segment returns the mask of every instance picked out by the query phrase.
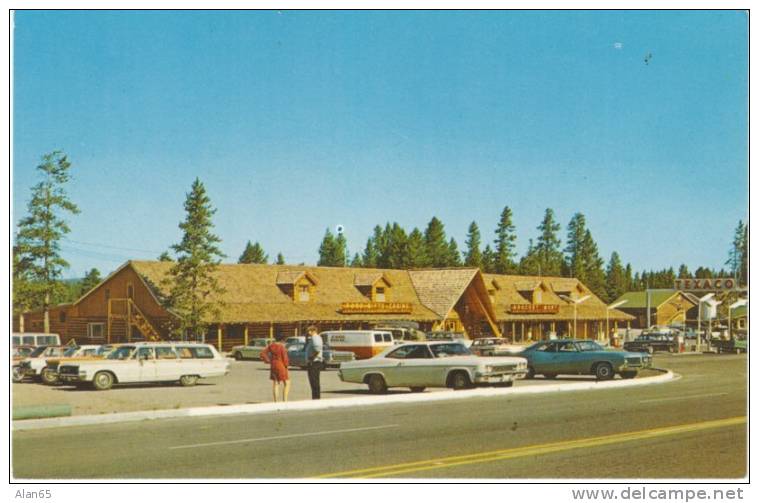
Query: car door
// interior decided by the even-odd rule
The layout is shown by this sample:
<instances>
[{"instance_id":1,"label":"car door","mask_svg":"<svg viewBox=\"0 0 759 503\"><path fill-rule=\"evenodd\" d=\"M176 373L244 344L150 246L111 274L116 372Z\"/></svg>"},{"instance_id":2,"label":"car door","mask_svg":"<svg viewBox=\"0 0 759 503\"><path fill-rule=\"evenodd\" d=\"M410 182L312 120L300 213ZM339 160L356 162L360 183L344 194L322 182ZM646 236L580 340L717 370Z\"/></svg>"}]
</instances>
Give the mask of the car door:
<instances>
[{"instance_id":1,"label":"car door","mask_svg":"<svg viewBox=\"0 0 759 503\"><path fill-rule=\"evenodd\" d=\"M559 348L557 342L553 341L537 347L531 353L530 363L536 373L541 374L545 372L553 373L557 372L558 360L559 355L558 350Z\"/></svg>"},{"instance_id":2,"label":"car door","mask_svg":"<svg viewBox=\"0 0 759 503\"><path fill-rule=\"evenodd\" d=\"M133 357L133 359L137 366L137 372L133 373L134 377L132 379L132 372L128 372L130 381L135 382L148 382L156 380L156 364L154 348L152 347L143 346L138 348ZM130 360L129 364L135 365Z\"/></svg>"},{"instance_id":3,"label":"car door","mask_svg":"<svg viewBox=\"0 0 759 503\"><path fill-rule=\"evenodd\" d=\"M436 373L435 360L427 345L423 344L410 345L410 350L395 369L403 386L425 386L444 385L444 379L441 379Z\"/></svg>"},{"instance_id":4,"label":"car door","mask_svg":"<svg viewBox=\"0 0 759 503\"><path fill-rule=\"evenodd\" d=\"M410 386L410 375L414 372L414 368L407 360L407 356L420 345L407 344L401 346L387 354L384 358L373 358L373 367L382 372L385 378L387 386Z\"/></svg>"},{"instance_id":5,"label":"car door","mask_svg":"<svg viewBox=\"0 0 759 503\"><path fill-rule=\"evenodd\" d=\"M195 366L193 360L183 361L179 359L177 354L171 346L155 346L155 381L173 381L177 380L183 375L198 375L198 369L192 368Z\"/></svg>"}]
</instances>

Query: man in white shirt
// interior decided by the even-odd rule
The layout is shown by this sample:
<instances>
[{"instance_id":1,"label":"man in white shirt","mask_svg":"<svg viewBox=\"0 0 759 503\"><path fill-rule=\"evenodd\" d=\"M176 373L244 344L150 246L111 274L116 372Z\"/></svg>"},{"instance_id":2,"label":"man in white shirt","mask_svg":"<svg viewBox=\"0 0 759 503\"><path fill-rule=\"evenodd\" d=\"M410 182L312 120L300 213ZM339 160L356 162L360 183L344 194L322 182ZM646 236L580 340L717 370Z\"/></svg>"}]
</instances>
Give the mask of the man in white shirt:
<instances>
[{"instance_id":1,"label":"man in white shirt","mask_svg":"<svg viewBox=\"0 0 759 503\"><path fill-rule=\"evenodd\" d=\"M308 327L305 349L306 356L308 360L308 377L312 392L312 399L320 399L320 375L323 365L323 340L319 334L316 326L312 325Z\"/></svg>"}]
</instances>

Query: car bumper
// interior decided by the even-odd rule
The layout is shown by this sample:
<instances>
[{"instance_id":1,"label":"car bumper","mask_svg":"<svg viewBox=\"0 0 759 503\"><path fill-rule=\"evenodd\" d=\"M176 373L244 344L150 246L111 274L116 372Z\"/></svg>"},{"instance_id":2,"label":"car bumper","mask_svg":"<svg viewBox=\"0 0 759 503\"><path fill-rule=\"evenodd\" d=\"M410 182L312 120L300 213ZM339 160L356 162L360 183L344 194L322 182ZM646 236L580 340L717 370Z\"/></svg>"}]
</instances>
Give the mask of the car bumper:
<instances>
[{"instance_id":1,"label":"car bumper","mask_svg":"<svg viewBox=\"0 0 759 503\"><path fill-rule=\"evenodd\" d=\"M517 373L501 374L475 374L475 384L490 384L497 383L512 382L518 379L522 379L526 376L526 372L515 372Z\"/></svg>"}]
</instances>

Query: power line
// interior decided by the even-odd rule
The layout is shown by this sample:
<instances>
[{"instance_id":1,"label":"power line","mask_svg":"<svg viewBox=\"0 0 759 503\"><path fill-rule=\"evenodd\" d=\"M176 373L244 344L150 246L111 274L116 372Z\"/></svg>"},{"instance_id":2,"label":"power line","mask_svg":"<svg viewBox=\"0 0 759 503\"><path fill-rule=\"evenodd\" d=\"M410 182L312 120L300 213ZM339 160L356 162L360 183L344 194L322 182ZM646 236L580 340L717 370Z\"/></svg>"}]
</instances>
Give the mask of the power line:
<instances>
[{"instance_id":1,"label":"power line","mask_svg":"<svg viewBox=\"0 0 759 503\"><path fill-rule=\"evenodd\" d=\"M131 251L143 252L152 254L154 253L158 254L163 253L159 251L142 249L123 247L95 243L91 243L72 240L65 238L62 240L72 243L83 245L114 249L118 250Z\"/></svg>"}]
</instances>

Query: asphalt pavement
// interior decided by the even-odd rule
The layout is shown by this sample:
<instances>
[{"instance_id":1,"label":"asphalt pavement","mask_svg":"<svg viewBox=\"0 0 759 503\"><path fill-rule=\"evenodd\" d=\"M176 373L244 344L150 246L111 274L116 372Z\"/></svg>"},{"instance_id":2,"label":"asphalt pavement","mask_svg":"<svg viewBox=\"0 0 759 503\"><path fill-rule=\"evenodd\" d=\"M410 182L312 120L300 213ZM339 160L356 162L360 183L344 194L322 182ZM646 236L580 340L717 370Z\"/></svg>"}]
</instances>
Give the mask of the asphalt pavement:
<instances>
[{"instance_id":1,"label":"asphalt pavement","mask_svg":"<svg viewBox=\"0 0 759 503\"><path fill-rule=\"evenodd\" d=\"M664 478L742 478L746 473L747 359L745 355L656 356L656 364L678 372L683 378L669 383L618 390L561 392L545 394L327 410L160 420L148 422L13 432L12 461L14 477L24 479L190 479L194 478L261 479L332 477L533 479Z\"/></svg>"}]
</instances>

